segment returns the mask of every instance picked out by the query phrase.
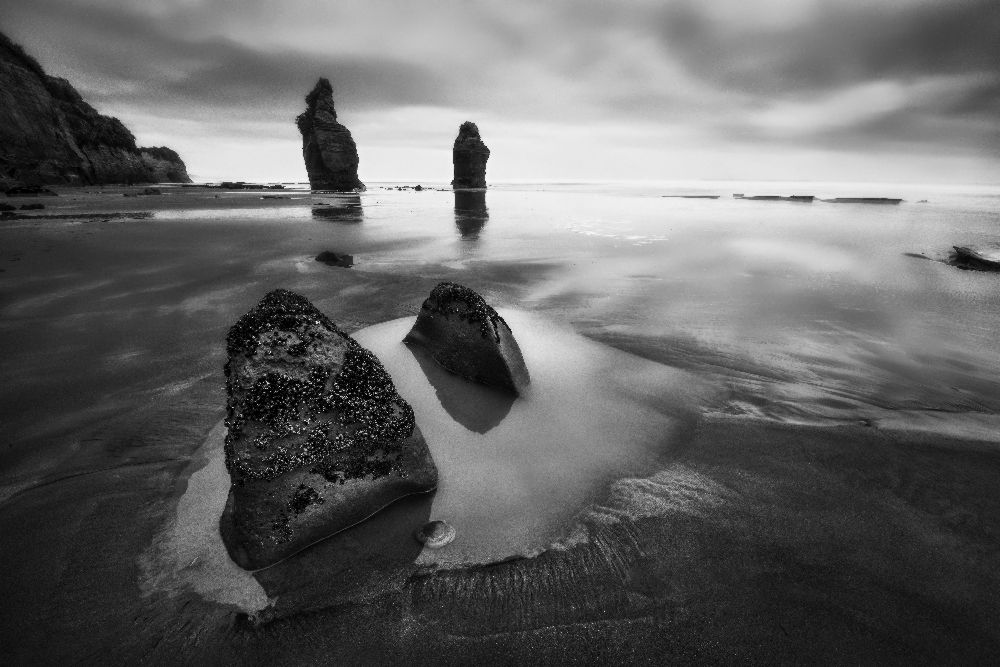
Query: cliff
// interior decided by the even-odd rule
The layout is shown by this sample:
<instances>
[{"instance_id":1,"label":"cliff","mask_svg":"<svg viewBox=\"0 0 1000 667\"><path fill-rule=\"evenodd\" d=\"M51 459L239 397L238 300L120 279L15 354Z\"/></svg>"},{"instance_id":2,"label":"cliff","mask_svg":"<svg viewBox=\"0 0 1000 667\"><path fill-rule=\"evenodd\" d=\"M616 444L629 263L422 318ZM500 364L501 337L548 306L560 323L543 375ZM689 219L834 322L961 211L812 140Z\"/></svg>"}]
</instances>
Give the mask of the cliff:
<instances>
[{"instance_id":1,"label":"cliff","mask_svg":"<svg viewBox=\"0 0 1000 667\"><path fill-rule=\"evenodd\" d=\"M136 147L134 135L116 118L102 115L86 102L67 80L47 75L36 60L0 33L0 190L20 184L34 185L51 184L87 185L109 183L190 182L185 165L176 152L164 147Z\"/></svg>"}]
</instances>

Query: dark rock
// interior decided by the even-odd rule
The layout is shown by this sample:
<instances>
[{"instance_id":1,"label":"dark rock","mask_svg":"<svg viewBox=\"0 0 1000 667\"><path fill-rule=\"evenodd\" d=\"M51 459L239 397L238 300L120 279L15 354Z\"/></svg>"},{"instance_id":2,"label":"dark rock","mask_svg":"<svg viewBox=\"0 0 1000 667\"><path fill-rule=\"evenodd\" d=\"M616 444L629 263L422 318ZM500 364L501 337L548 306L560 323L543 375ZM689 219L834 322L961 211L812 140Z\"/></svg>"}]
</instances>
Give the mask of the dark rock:
<instances>
[{"instance_id":1,"label":"dark rock","mask_svg":"<svg viewBox=\"0 0 1000 667\"><path fill-rule=\"evenodd\" d=\"M227 339L227 428L225 458L233 484L220 528L232 559L247 570L269 566L332 534L360 522L396 500L411 494L428 492L436 487L438 473L408 404L400 396L377 358L347 335L303 297L286 290L274 290L230 329Z\"/></svg>"},{"instance_id":2,"label":"dark rock","mask_svg":"<svg viewBox=\"0 0 1000 667\"><path fill-rule=\"evenodd\" d=\"M12 185L128 183L157 182L163 180L189 181L184 164L176 154L167 148L137 148L133 134L116 118L102 115L86 102L68 81L47 75L38 63L4 35L0 36L0 184L4 188Z\"/></svg>"},{"instance_id":3,"label":"dark rock","mask_svg":"<svg viewBox=\"0 0 1000 667\"><path fill-rule=\"evenodd\" d=\"M455 283L443 282L437 285L423 304L415 323L403 342L422 346L439 365L452 372L469 380L520 394L531 381L520 350L506 322L473 290Z\"/></svg>"},{"instance_id":4,"label":"dark rock","mask_svg":"<svg viewBox=\"0 0 1000 667\"><path fill-rule=\"evenodd\" d=\"M451 185L456 188L486 188L486 166L490 153L489 149L481 139L477 125L472 122L466 121L460 126L459 133L453 145L453 155L454 177Z\"/></svg>"},{"instance_id":5,"label":"dark rock","mask_svg":"<svg viewBox=\"0 0 1000 667\"><path fill-rule=\"evenodd\" d=\"M148 196L162 195L162 190L155 188L147 187L137 194L141 195Z\"/></svg>"},{"instance_id":6,"label":"dark rock","mask_svg":"<svg viewBox=\"0 0 1000 667\"><path fill-rule=\"evenodd\" d=\"M58 196L57 193L47 188L39 186L15 186L6 190L6 194L8 197L31 196Z\"/></svg>"},{"instance_id":7,"label":"dark rock","mask_svg":"<svg viewBox=\"0 0 1000 667\"><path fill-rule=\"evenodd\" d=\"M901 203L902 199L896 198L874 197L840 197L836 198L824 199L823 201L831 203L857 203L868 204L895 205Z\"/></svg>"},{"instance_id":8,"label":"dark rock","mask_svg":"<svg viewBox=\"0 0 1000 667\"><path fill-rule=\"evenodd\" d=\"M969 270L973 270L997 272L1000 271L1000 257L994 256L987 256L980 252L968 247L953 246L954 252L950 259L949 263L956 267Z\"/></svg>"},{"instance_id":9,"label":"dark rock","mask_svg":"<svg viewBox=\"0 0 1000 667\"><path fill-rule=\"evenodd\" d=\"M20 206L20 210L41 210L45 208L45 205L40 203L32 203L28 204L24 204Z\"/></svg>"},{"instance_id":10,"label":"dark rock","mask_svg":"<svg viewBox=\"0 0 1000 667\"><path fill-rule=\"evenodd\" d=\"M421 191L424 189L422 185L418 184L413 188L415 192L416 191Z\"/></svg>"},{"instance_id":11,"label":"dark rock","mask_svg":"<svg viewBox=\"0 0 1000 667\"><path fill-rule=\"evenodd\" d=\"M355 143L349 130L338 122L332 95L332 86L327 78L320 78L314 88L306 97L307 110L295 119L303 141L303 154L311 188L315 190L346 191L361 189L365 187L358 177L359 160Z\"/></svg>"},{"instance_id":12,"label":"dark rock","mask_svg":"<svg viewBox=\"0 0 1000 667\"><path fill-rule=\"evenodd\" d=\"M333 266L349 268L353 265L353 256L348 254L342 254L330 251L324 251L316 256L315 260Z\"/></svg>"}]
</instances>

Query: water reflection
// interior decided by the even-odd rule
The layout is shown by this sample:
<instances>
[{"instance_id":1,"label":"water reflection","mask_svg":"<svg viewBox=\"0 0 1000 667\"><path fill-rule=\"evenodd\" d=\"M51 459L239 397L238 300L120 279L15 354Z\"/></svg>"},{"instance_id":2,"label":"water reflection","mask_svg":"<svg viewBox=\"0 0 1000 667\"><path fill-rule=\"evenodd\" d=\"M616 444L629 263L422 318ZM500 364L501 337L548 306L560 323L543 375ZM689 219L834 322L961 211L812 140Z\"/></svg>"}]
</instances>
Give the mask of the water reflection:
<instances>
[{"instance_id":1,"label":"water reflection","mask_svg":"<svg viewBox=\"0 0 1000 667\"><path fill-rule=\"evenodd\" d=\"M455 202L455 222L460 234L464 238L476 238L489 219L488 210L486 204L486 192L482 190L458 190L454 192Z\"/></svg>"},{"instance_id":2,"label":"water reflection","mask_svg":"<svg viewBox=\"0 0 1000 667\"><path fill-rule=\"evenodd\" d=\"M483 435L496 426L507 416L515 399L514 395L468 381L446 370L439 365L421 347L407 346L435 391L436 396L447 413L457 422L469 430Z\"/></svg>"},{"instance_id":3,"label":"water reflection","mask_svg":"<svg viewBox=\"0 0 1000 667\"><path fill-rule=\"evenodd\" d=\"M329 199L326 205L317 205L312 208L312 215L315 219L335 222L358 223L363 221L363 210L360 195L353 193L348 193Z\"/></svg>"},{"instance_id":4,"label":"water reflection","mask_svg":"<svg viewBox=\"0 0 1000 667\"><path fill-rule=\"evenodd\" d=\"M271 613L278 618L346 603L354 599L368 595L382 587L386 581L412 565L424 547L413 537L416 531L430 520L434 493L412 495L396 501L367 520L315 544L287 560L252 574L272 599L276 599Z\"/></svg>"}]
</instances>

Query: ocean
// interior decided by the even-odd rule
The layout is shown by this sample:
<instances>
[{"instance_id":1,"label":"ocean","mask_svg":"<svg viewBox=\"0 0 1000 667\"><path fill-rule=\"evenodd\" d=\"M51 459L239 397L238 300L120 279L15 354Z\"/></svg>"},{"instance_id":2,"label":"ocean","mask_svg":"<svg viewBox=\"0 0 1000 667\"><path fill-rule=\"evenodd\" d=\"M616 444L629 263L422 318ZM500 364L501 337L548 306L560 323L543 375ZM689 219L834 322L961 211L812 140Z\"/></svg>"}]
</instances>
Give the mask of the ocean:
<instances>
[{"instance_id":1,"label":"ocean","mask_svg":"<svg viewBox=\"0 0 1000 667\"><path fill-rule=\"evenodd\" d=\"M6 537L0 565L19 579L11 598L29 611L0 618L4 632L22 632L28 647L45 635L28 622L58 613L46 632L137 656L154 644L145 629L133 640L116 639L115 625L147 617L160 634L193 616L165 612L190 599L210 610L211 623L269 599L279 617L357 599L303 592L304 586L227 570L217 560L198 571L215 525L214 507L227 482L216 452L225 402L222 373L226 330L272 288L297 290L411 381L396 379L429 439L445 480L435 503L416 512L455 515L460 538L439 554L413 552L381 570L423 572L440 565L449 571L527 556L599 542L592 526L648 521L657 526L747 512L756 532L768 516L791 533L822 528L807 548L793 540L784 548L841 576L874 551L880 564L903 551L923 577L935 578L927 605L957 605L978 619L952 634L938 628L908 642L997 640L985 623L999 614L990 602L1000 537L988 488L1000 441L1000 274L959 269L947 263L954 245L1000 253L1000 187L787 182L503 183L482 192L454 192L444 184L373 183L361 194L314 194L298 183L281 190L238 191L164 185L161 195L129 196L142 188L63 189L40 210L0 222L0 428L0 527ZM398 341L432 287L443 280L467 284L506 316L537 372L536 396L483 413L461 407L471 399L401 355ZM634 584L653 600L685 591L719 605L746 596L658 572L660 584ZM848 520L827 507L819 520L809 504L855 493L870 511L844 540L828 531ZM95 594L99 629L88 632L71 613ZM352 255L351 268L328 266L314 258L324 250ZM812 202L748 200L735 195L815 195ZM401 583L420 619L435 617L410 584ZM496 609L477 627L521 628ZM899 204L833 203L836 197L894 197ZM887 595L884 572L857 600ZM526 629L556 621L520 611ZM775 520L774 506L800 502L802 508ZM212 650L242 652L219 634ZM853 549L856 555L824 561L829 550ZM569 578L567 589L590 591L588 580ZM808 451L822 443L823 475ZM190 657L204 648L178 638ZM905 506L880 504L891 491ZM757 547L780 540L754 533ZM38 573L59 571L56 580L43 582Z\"/></svg>"}]
</instances>

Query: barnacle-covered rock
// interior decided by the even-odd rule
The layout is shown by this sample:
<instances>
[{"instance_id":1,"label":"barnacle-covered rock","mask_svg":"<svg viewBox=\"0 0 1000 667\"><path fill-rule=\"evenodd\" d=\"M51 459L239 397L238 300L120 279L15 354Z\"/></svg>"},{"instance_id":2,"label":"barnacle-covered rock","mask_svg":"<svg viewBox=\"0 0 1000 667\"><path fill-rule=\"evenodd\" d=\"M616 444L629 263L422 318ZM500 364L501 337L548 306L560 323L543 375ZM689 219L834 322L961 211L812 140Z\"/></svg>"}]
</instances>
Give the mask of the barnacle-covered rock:
<instances>
[{"instance_id":1,"label":"barnacle-covered rock","mask_svg":"<svg viewBox=\"0 0 1000 667\"><path fill-rule=\"evenodd\" d=\"M519 347L507 323L478 293L464 286L447 281L437 285L423 304L417 320L403 342L423 347L438 364L451 372L470 380L520 394L529 384L530 378Z\"/></svg>"},{"instance_id":2,"label":"barnacle-covered rock","mask_svg":"<svg viewBox=\"0 0 1000 667\"><path fill-rule=\"evenodd\" d=\"M255 569L276 563L313 543L365 519L402 496L434 490L438 473L409 406L397 393L392 381L376 357L346 334L302 296L286 290L274 290L230 329L227 339L226 387L228 396L225 459L233 483L222 522L223 536L232 559L246 569Z\"/></svg>"}]
</instances>

